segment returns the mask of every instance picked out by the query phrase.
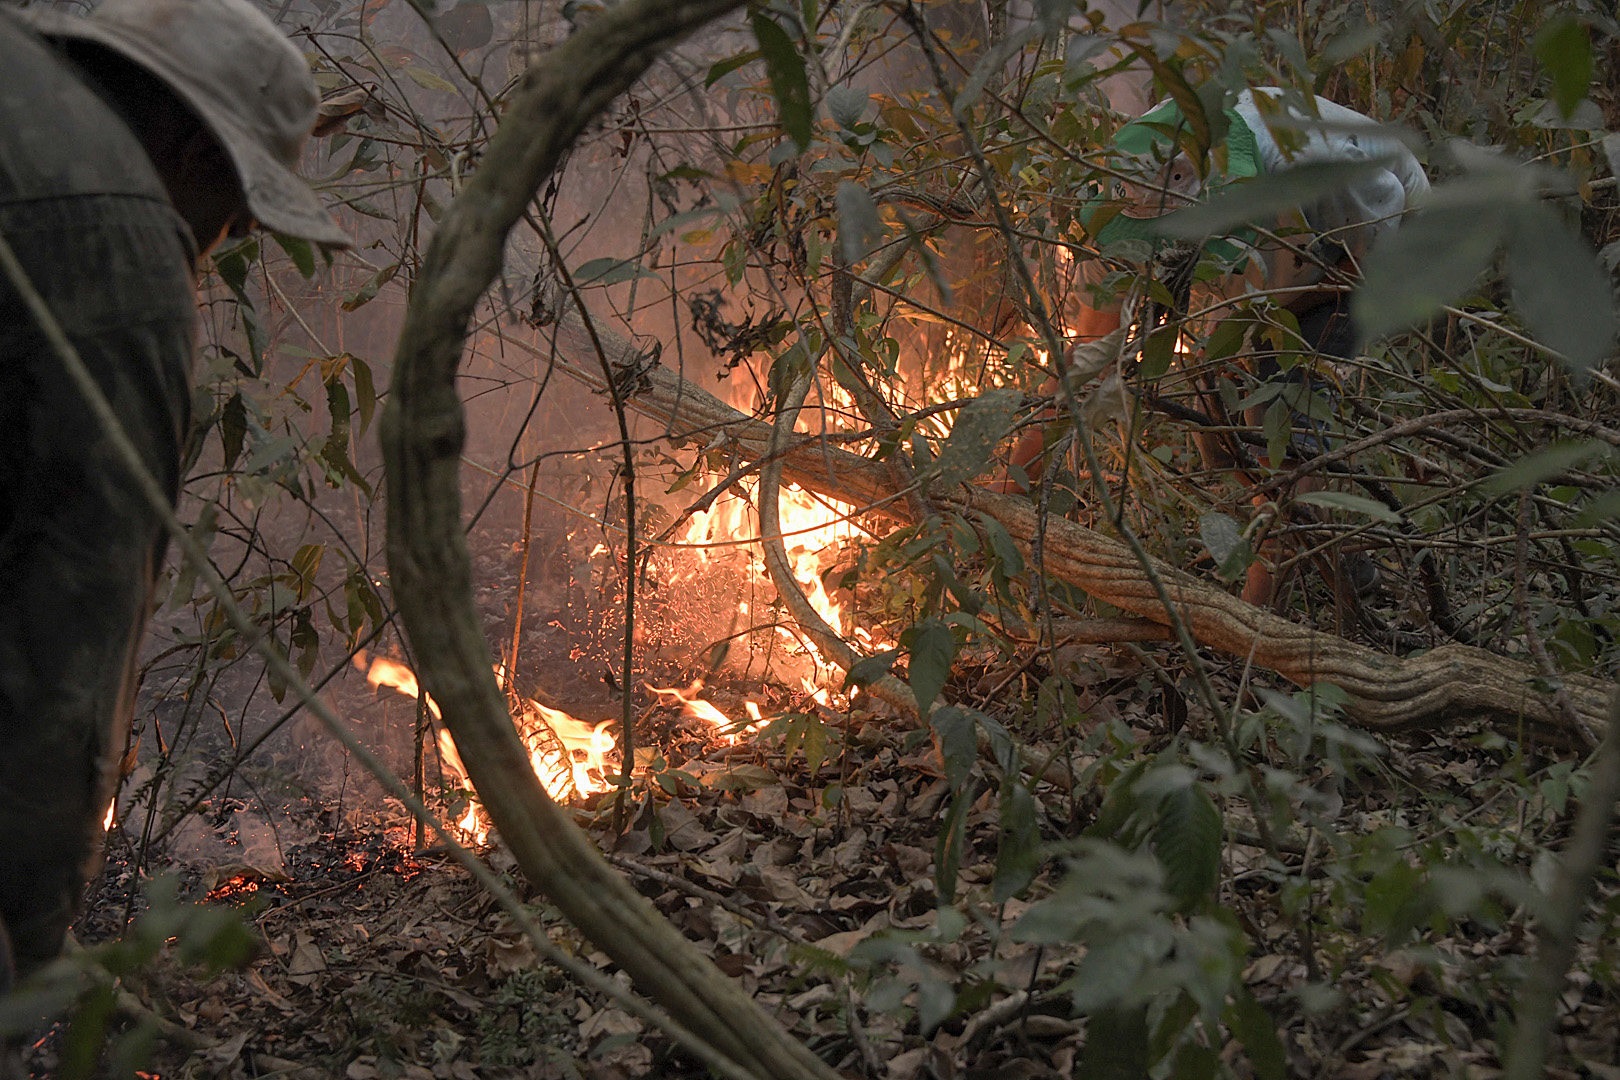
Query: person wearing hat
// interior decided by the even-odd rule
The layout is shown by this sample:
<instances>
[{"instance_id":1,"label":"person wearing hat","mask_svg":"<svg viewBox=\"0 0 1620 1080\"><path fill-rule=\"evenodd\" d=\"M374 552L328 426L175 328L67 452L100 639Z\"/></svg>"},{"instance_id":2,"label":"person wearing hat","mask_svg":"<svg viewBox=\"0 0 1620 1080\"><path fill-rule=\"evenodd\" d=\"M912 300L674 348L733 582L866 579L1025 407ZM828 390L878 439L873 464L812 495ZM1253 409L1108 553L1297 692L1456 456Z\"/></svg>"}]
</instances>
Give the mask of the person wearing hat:
<instances>
[{"instance_id":1,"label":"person wearing hat","mask_svg":"<svg viewBox=\"0 0 1620 1080\"><path fill-rule=\"evenodd\" d=\"M1284 350L1346 360L1355 354L1356 334L1349 315L1347 286L1370 247L1395 228L1430 188L1425 172L1413 153L1370 117L1317 96L1308 108L1278 87L1244 90L1218 120L1225 132L1200 163L1189 154L1190 124L1179 105L1167 100L1120 129L1108 154L1110 181L1080 209L1079 218L1104 258L1116 264L1154 264L1185 315L1194 265L1205 262L1198 307L1216 310L1247 295L1262 296L1293 315L1298 331ZM1312 165L1357 165L1327 193L1278 217L1193 246L1170 244L1159 227L1162 217L1256 177ZM1225 371L1217 378L1249 383L1235 397L1247 397L1259 383L1277 380L1299 383L1308 377L1308 364L1281 372L1275 353L1258 351L1246 369ZM1077 341L1096 341L1121 326L1121 305L1082 306L1073 321ZM1195 439L1207 466L1232 469L1242 455L1218 437L1200 433ZM1263 560L1253 562L1242 594L1252 603L1268 603L1275 583ZM1044 435L1036 428L1017 443L1010 460L1018 471L1033 463L1044 449ZM1321 448L1320 421L1296 412L1294 449ZM1216 424L1222 423L1221 395L1208 384L1201 398ZM1255 406L1244 419L1259 426L1265 406Z\"/></svg>"},{"instance_id":2,"label":"person wearing hat","mask_svg":"<svg viewBox=\"0 0 1620 1080\"><path fill-rule=\"evenodd\" d=\"M316 117L317 95L308 63L292 43L247 0L107 0L86 18L41 8L0 8L0 235L23 271L0 273L0 858L0 991L13 974L25 976L57 955L101 849L102 821L113 792L133 702L136 653L165 544L162 526L137 492L24 302L25 288L39 293L101 387L153 473L175 498L189 422L190 378L198 336L194 277L199 260L226 237L260 226L330 247L349 241L294 169Z\"/></svg>"}]
</instances>

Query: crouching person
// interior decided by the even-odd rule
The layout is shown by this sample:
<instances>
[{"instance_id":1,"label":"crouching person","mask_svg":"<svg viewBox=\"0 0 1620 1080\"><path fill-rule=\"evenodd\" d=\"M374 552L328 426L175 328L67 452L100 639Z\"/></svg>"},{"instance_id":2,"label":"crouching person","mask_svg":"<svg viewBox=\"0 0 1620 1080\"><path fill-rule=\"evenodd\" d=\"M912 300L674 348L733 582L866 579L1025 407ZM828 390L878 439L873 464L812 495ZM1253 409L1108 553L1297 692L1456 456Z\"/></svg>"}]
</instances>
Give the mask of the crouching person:
<instances>
[{"instance_id":1,"label":"crouching person","mask_svg":"<svg viewBox=\"0 0 1620 1080\"><path fill-rule=\"evenodd\" d=\"M1118 131L1106 165L1114 178L1107 190L1084 205L1080 217L1101 251L1149 259L1181 309L1172 315L1219 310L1246 297L1263 298L1292 314L1298 330L1279 351L1259 352L1202 380L1201 404L1216 428L1235 422L1259 426L1263 406L1230 418L1222 402L1248 397L1260 382L1304 382L1311 365L1279 371L1278 352L1337 360L1354 356L1357 335L1349 317L1348 291L1360 261L1373 244L1396 227L1430 185L1413 153L1364 115L1317 97L1313 116L1275 87L1244 91L1224 114L1225 136L1203 162L1195 162L1184 147L1190 142L1188 122L1177 104L1165 102ZM1327 194L1276 219L1206 241L1201 248L1176 250L1163 239L1158 220L1235 184L1306 165L1359 165ZM1195 439L1207 468L1233 471L1247 455L1228 438L1201 432ZM1121 306L1100 304L1082 309L1075 321L1081 340L1094 340L1120 326ZM1272 599L1273 574L1262 558L1250 566L1243 598L1262 605ZM1321 449L1321 419L1295 413L1292 451ZM1021 469L1037 460L1045 445L1037 430L1015 446L1010 463ZM1205 255L1203 280L1192 287L1192 270ZM1138 323L1153 321L1141 303L1130 317ZM1220 394L1222 381L1239 387Z\"/></svg>"},{"instance_id":2,"label":"crouching person","mask_svg":"<svg viewBox=\"0 0 1620 1080\"><path fill-rule=\"evenodd\" d=\"M174 499L189 421L190 373L197 346L194 277L199 259L227 236L258 225L333 247L348 241L293 170L316 116L317 96L307 61L249 0L108 0L88 18L36 8L0 11L0 235L22 269L0 273L0 748L0 955L0 983L28 974L57 955L101 851L102 830L132 709L136 655L166 539L163 528L134 485L24 300L30 290L42 297L117 413L151 473Z\"/></svg>"}]
</instances>

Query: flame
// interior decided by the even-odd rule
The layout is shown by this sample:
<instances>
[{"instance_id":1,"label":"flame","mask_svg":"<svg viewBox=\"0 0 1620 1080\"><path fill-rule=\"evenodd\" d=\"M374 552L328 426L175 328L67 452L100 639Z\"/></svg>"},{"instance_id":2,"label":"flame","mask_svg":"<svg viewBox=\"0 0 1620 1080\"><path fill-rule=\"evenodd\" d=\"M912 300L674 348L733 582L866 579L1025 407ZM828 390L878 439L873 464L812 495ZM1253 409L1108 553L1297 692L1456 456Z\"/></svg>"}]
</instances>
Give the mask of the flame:
<instances>
[{"instance_id":1,"label":"flame","mask_svg":"<svg viewBox=\"0 0 1620 1080\"><path fill-rule=\"evenodd\" d=\"M779 492L779 516L784 548L795 578L812 608L839 634L871 641L866 629L855 626L846 606L828 591L822 576L823 563L845 542L861 534L851 520L855 507L812 495L796 485L786 485ZM754 504L756 485L744 480L738 484L742 496L722 497L709 510L694 514L678 542L693 545L699 567L709 564L716 546L760 535ZM778 624L775 630L790 651L811 657L816 664L817 679L807 681L807 690L826 704L839 680L814 645L788 625ZM758 586L771 587L762 547L756 542L748 545L750 557L743 589L745 593ZM738 600L738 614L745 617L752 613L747 600Z\"/></svg>"},{"instance_id":2,"label":"flame","mask_svg":"<svg viewBox=\"0 0 1620 1080\"><path fill-rule=\"evenodd\" d=\"M103 825L104 832L111 830L115 821L116 803L116 796L109 804L104 816Z\"/></svg>"},{"instance_id":3,"label":"flame","mask_svg":"<svg viewBox=\"0 0 1620 1080\"><path fill-rule=\"evenodd\" d=\"M649 684L648 689L662 698L670 698L680 703L684 716L709 723L715 728L715 734L727 744L735 744L745 735L757 731L762 721L762 715L759 706L751 700L743 703L750 720L748 724L735 722L711 702L698 696L704 688L703 680L697 679L685 689L653 687Z\"/></svg>"},{"instance_id":4,"label":"flame","mask_svg":"<svg viewBox=\"0 0 1620 1080\"><path fill-rule=\"evenodd\" d=\"M609 757L618 747L607 722L593 724L509 692L520 735L530 754L531 767L550 796L559 801L611 789ZM368 685L393 689L404 695L420 698L434 719L442 719L438 705L421 690L414 671L405 664L382 657L373 658L368 665L364 652L355 656L355 667L365 671ZM452 735L442 726L435 729L436 742L443 766L469 796L475 794ZM456 828L479 844L486 842L490 825L481 808L471 798ZM504 666L497 665L494 670L504 686L507 681Z\"/></svg>"},{"instance_id":5,"label":"flame","mask_svg":"<svg viewBox=\"0 0 1620 1080\"><path fill-rule=\"evenodd\" d=\"M429 695L423 695L414 671L405 664L382 657L376 657L366 672L367 683L373 688L386 687L393 689L406 696L423 699L426 707L435 719L442 719L439 708ZM354 661L357 668L366 670L364 651L356 654Z\"/></svg>"}]
</instances>

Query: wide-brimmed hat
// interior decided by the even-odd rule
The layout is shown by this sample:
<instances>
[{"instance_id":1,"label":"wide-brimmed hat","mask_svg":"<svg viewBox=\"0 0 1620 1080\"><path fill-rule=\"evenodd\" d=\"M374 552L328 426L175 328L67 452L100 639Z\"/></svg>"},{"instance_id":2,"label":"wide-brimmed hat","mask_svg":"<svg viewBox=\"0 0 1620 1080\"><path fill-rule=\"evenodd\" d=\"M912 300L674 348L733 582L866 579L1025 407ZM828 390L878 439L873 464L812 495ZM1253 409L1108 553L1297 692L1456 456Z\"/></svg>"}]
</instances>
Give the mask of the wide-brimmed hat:
<instances>
[{"instance_id":1,"label":"wide-brimmed hat","mask_svg":"<svg viewBox=\"0 0 1620 1080\"><path fill-rule=\"evenodd\" d=\"M52 40L90 43L110 50L156 76L196 113L234 163L250 212L267 229L336 248L352 244L295 169L317 116L318 94L306 59L286 36L247 0L106 0L86 18L35 6L20 12L40 34Z\"/></svg>"}]
</instances>

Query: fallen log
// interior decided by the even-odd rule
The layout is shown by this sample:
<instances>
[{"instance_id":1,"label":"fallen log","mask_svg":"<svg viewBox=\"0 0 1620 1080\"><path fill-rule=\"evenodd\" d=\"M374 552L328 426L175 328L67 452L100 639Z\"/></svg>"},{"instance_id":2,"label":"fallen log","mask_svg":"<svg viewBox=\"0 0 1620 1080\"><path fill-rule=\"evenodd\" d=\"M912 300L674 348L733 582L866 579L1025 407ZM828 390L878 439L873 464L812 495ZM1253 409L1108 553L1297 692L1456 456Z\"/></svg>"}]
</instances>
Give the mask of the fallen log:
<instances>
[{"instance_id":1,"label":"fallen log","mask_svg":"<svg viewBox=\"0 0 1620 1080\"><path fill-rule=\"evenodd\" d=\"M1569 720L1537 672L1524 663L1471 646L1451 644L1401 658L1283 619L1155 559L1150 566L1169 594L1170 610L1159 598L1149 574L1123 543L1070 520L1047 518L1042 545L1045 573L1125 612L1168 626L1181 619L1198 645L1253 663L1305 688L1319 682L1335 684L1347 694L1349 718L1368 729L1386 731L1481 717L1509 730L1534 730L1562 742L1592 748L1606 724L1611 683L1584 675L1563 675L1562 684L1575 716ZM772 425L740 412L662 365L632 343L597 326L595 334L630 407L661 424L673 444L728 449L755 463L768 452ZM782 452L785 478L817 493L896 520L908 520L908 507L885 465L845 450L826 439L806 435ZM1030 557L1041 521L1030 500L965 486L935 496L943 505L996 520ZM551 358L560 370L599 390L605 390L593 340L577 311L566 311L551 331Z\"/></svg>"}]
</instances>

